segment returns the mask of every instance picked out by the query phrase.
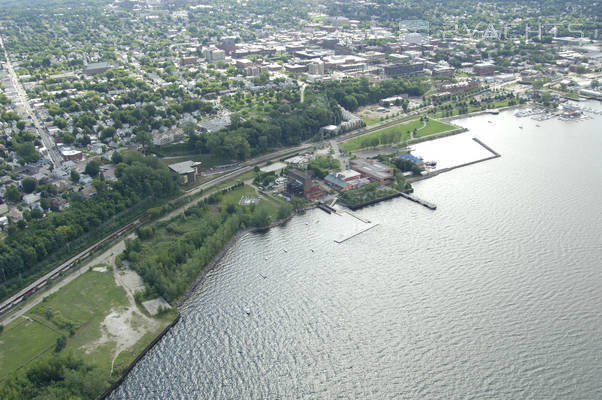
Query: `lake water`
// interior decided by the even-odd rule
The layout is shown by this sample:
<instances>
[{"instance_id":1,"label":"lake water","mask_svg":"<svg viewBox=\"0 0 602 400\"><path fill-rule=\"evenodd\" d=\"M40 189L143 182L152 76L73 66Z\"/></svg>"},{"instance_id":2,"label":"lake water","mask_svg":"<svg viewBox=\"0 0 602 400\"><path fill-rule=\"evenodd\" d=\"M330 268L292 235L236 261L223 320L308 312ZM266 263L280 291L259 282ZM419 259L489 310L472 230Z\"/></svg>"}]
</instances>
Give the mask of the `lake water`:
<instances>
[{"instance_id":1,"label":"lake water","mask_svg":"<svg viewBox=\"0 0 602 400\"><path fill-rule=\"evenodd\" d=\"M444 167L490 155L471 139L477 136L503 157L449 172L415 184L415 194L438 205L435 212L404 199L394 199L355 213L373 224L369 225L347 214L340 216L314 210L264 234L248 234L232 248L183 307L181 321L139 363L111 399L137 399L295 399L602 399L602 118L573 122L516 118L510 110L497 116L485 115L455 121L469 129L468 133L414 146L417 154ZM372 229L341 244L333 242L374 225Z\"/></svg>"}]
</instances>

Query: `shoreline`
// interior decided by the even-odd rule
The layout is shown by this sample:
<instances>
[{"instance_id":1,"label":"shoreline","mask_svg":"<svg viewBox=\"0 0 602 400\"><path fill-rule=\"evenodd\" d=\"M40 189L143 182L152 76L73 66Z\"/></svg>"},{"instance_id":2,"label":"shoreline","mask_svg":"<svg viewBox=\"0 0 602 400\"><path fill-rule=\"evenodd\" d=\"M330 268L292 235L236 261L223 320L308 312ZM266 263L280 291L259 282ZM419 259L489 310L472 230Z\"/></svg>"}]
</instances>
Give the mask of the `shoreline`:
<instances>
[{"instance_id":1,"label":"shoreline","mask_svg":"<svg viewBox=\"0 0 602 400\"><path fill-rule=\"evenodd\" d=\"M226 244L222 249L197 275L193 281L182 295L178 299L173 306L178 313L176 318L158 334L140 354L129 364L116 381L112 383L110 387L95 399L97 400L103 400L109 397L123 382L132 370L161 339L180 321L181 317L180 309L192 296L199 286L203 284L209 272L215 269L225 255L241 238L250 233L257 233L266 232L273 228L284 225L300 213L316 207L311 207L307 207L302 210L293 212L288 217L278 220L263 228L247 228L236 233Z\"/></svg>"},{"instance_id":2,"label":"shoreline","mask_svg":"<svg viewBox=\"0 0 602 400\"><path fill-rule=\"evenodd\" d=\"M225 245L215 257L200 271L186 290L178 299L173 306L178 313L177 317L161 332L152 341L135 359L124 371L116 381L104 392L95 399L99 400L103 400L109 397L123 382L132 370L161 339L180 321L181 317L180 309L192 296L200 286L204 283L207 276L210 272L214 270L225 255L241 238L250 233L262 233L267 232L271 229L285 224L290 221L296 216L306 211L318 207L315 205L306 207L302 210L294 211L287 217L276 221L265 227L261 228L257 227L245 229L236 233ZM439 139L445 137L454 135L468 131L468 129L461 127L436 134L414 139L413 144L426 141ZM416 181L433 177L449 170L500 157L500 155L496 153L485 145L481 143L480 144L496 155L448 169L439 171L438 173L416 179ZM402 196L399 192L398 194L364 204L356 208L344 206L352 210L361 208L370 205ZM475 113L465 115L467 116L475 116L488 112L486 111ZM522 105L517 105L504 108L507 109L520 107ZM457 116L454 120L465 116Z\"/></svg>"},{"instance_id":3,"label":"shoreline","mask_svg":"<svg viewBox=\"0 0 602 400\"><path fill-rule=\"evenodd\" d=\"M182 294L175 303L174 306L179 312L179 308L189 299L196 290L204 281L209 272L211 272L223 258L225 255L241 238L250 233L257 233L266 232L273 228L283 225L291 220L296 216L298 212L293 212L288 217L278 220L263 228L254 227L245 229L236 233L225 245L220 251L212 260L211 262L201 269L186 291ZM302 211L308 210L307 208Z\"/></svg>"}]
</instances>

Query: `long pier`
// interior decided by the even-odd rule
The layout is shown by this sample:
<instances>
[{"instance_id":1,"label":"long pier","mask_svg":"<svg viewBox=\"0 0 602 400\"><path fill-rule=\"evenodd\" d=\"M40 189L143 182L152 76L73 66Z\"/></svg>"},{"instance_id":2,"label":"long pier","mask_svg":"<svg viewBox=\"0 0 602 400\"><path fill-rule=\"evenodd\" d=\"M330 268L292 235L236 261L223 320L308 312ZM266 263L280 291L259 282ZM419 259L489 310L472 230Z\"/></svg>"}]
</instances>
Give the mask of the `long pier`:
<instances>
[{"instance_id":1,"label":"long pier","mask_svg":"<svg viewBox=\"0 0 602 400\"><path fill-rule=\"evenodd\" d=\"M499 157L501 157L501 155L484 143L479 139L475 137L473 137L473 140L479 144L494 155L494 156Z\"/></svg>"},{"instance_id":2,"label":"long pier","mask_svg":"<svg viewBox=\"0 0 602 400\"><path fill-rule=\"evenodd\" d=\"M379 225L377 224L375 224L363 230L344 239L340 240L333 240L337 243L340 244L353 238L372 229L377 226Z\"/></svg>"},{"instance_id":3,"label":"long pier","mask_svg":"<svg viewBox=\"0 0 602 400\"><path fill-rule=\"evenodd\" d=\"M411 194L402 192L400 197L403 197L407 199L417 203L423 206L432 210L436 210L437 206L436 205Z\"/></svg>"}]
</instances>

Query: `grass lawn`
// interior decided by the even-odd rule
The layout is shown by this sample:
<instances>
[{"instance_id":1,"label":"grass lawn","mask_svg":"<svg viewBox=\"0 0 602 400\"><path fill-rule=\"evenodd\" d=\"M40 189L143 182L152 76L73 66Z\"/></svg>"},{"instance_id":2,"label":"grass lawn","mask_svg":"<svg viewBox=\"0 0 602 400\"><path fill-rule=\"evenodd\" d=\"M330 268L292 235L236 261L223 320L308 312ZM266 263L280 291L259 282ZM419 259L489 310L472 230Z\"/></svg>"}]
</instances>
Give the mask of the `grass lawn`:
<instances>
[{"instance_id":1,"label":"grass lawn","mask_svg":"<svg viewBox=\"0 0 602 400\"><path fill-rule=\"evenodd\" d=\"M362 117L362 119L367 126L370 126L375 124L379 122L381 122L380 118L372 117L368 117L364 116L366 117Z\"/></svg>"},{"instance_id":2,"label":"grass lawn","mask_svg":"<svg viewBox=\"0 0 602 400\"><path fill-rule=\"evenodd\" d=\"M451 130L457 129L457 127L447 123L435 120L429 119L425 127L417 130L415 137L417 138L431 135Z\"/></svg>"},{"instance_id":3,"label":"grass lawn","mask_svg":"<svg viewBox=\"0 0 602 400\"><path fill-rule=\"evenodd\" d=\"M416 119L405 123L403 123L389 127L364 135L356 137L344 143L339 147L346 151L355 151L359 149L388 144L397 144L411 139L411 132L416 128L416 133L415 137L422 137L455 129L456 127L447 123L430 119L423 128L423 121Z\"/></svg>"}]
</instances>

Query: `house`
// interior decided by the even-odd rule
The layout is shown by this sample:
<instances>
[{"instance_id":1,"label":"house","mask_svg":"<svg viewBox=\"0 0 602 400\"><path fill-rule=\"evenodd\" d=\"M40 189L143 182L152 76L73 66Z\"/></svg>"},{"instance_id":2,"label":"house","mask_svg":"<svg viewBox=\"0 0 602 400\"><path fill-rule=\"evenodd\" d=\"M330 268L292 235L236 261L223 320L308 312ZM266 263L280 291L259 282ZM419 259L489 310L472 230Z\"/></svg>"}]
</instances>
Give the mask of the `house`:
<instances>
[{"instance_id":1,"label":"house","mask_svg":"<svg viewBox=\"0 0 602 400\"><path fill-rule=\"evenodd\" d=\"M59 196L56 196L50 200L50 205L53 209L62 210L68 207L69 205L67 200Z\"/></svg>"},{"instance_id":2,"label":"house","mask_svg":"<svg viewBox=\"0 0 602 400\"><path fill-rule=\"evenodd\" d=\"M424 161L421 159L415 156L410 153L405 153L401 155L398 158L402 160L408 161L417 166L418 167L423 168L424 166Z\"/></svg>"},{"instance_id":3,"label":"house","mask_svg":"<svg viewBox=\"0 0 602 400\"><path fill-rule=\"evenodd\" d=\"M93 197L97 194L97 191L95 187L90 185L82 189L80 192L84 199L88 200L89 199Z\"/></svg>"},{"instance_id":4,"label":"house","mask_svg":"<svg viewBox=\"0 0 602 400\"><path fill-rule=\"evenodd\" d=\"M9 211L8 216L12 222L17 222L23 219L23 215L21 211L18 208L14 207Z\"/></svg>"},{"instance_id":5,"label":"house","mask_svg":"<svg viewBox=\"0 0 602 400\"><path fill-rule=\"evenodd\" d=\"M319 131L323 138L324 137L332 137L336 136L339 131L339 127L335 125L328 125L320 128Z\"/></svg>"},{"instance_id":6,"label":"house","mask_svg":"<svg viewBox=\"0 0 602 400\"><path fill-rule=\"evenodd\" d=\"M176 176L181 177L184 184L190 184L195 182L197 178L201 173L201 162L189 161L184 161L179 163L171 164L168 167L171 172Z\"/></svg>"},{"instance_id":7,"label":"house","mask_svg":"<svg viewBox=\"0 0 602 400\"><path fill-rule=\"evenodd\" d=\"M394 174L394 168L374 160L357 159L355 160L351 160L351 169L352 169L360 173L364 177L368 177L371 181L376 182L382 185L388 184L392 182Z\"/></svg>"},{"instance_id":8,"label":"house","mask_svg":"<svg viewBox=\"0 0 602 400\"><path fill-rule=\"evenodd\" d=\"M316 199L325 196L326 192L319 187L307 173L294 169L288 170L287 188L287 192L291 195L304 198L307 200Z\"/></svg>"},{"instance_id":9,"label":"house","mask_svg":"<svg viewBox=\"0 0 602 400\"><path fill-rule=\"evenodd\" d=\"M424 69L424 62L411 62L409 63L404 63L388 64L383 66L383 70L384 74L388 77L397 77L401 76L405 77L414 75L422 73Z\"/></svg>"},{"instance_id":10,"label":"house","mask_svg":"<svg viewBox=\"0 0 602 400\"><path fill-rule=\"evenodd\" d=\"M0 216L3 216L8 213L9 210L7 205L3 203L4 204L0 204Z\"/></svg>"},{"instance_id":11,"label":"house","mask_svg":"<svg viewBox=\"0 0 602 400\"><path fill-rule=\"evenodd\" d=\"M329 173L324 179L325 183L331 187L337 190L342 191L346 191L350 190L354 188L353 182L348 182L344 180L336 173Z\"/></svg>"},{"instance_id":12,"label":"house","mask_svg":"<svg viewBox=\"0 0 602 400\"><path fill-rule=\"evenodd\" d=\"M24 196L23 197L23 202L27 205L31 207L32 205L40 200L40 194L38 193L32 193Z\"/></svg>"},{"instance_id":13,"label":"house","mask_svg":"<svg viewBox=\"0 0 602 400\"><path fill-rule=\"evenodd\" d=\"M398 104L400 105L402 104L404 100L408 98L408 94L403 94L403 95L386 98L379 100L379 105L383 107L389 107L392 105Z\"/></svg>"}]
</instances>

